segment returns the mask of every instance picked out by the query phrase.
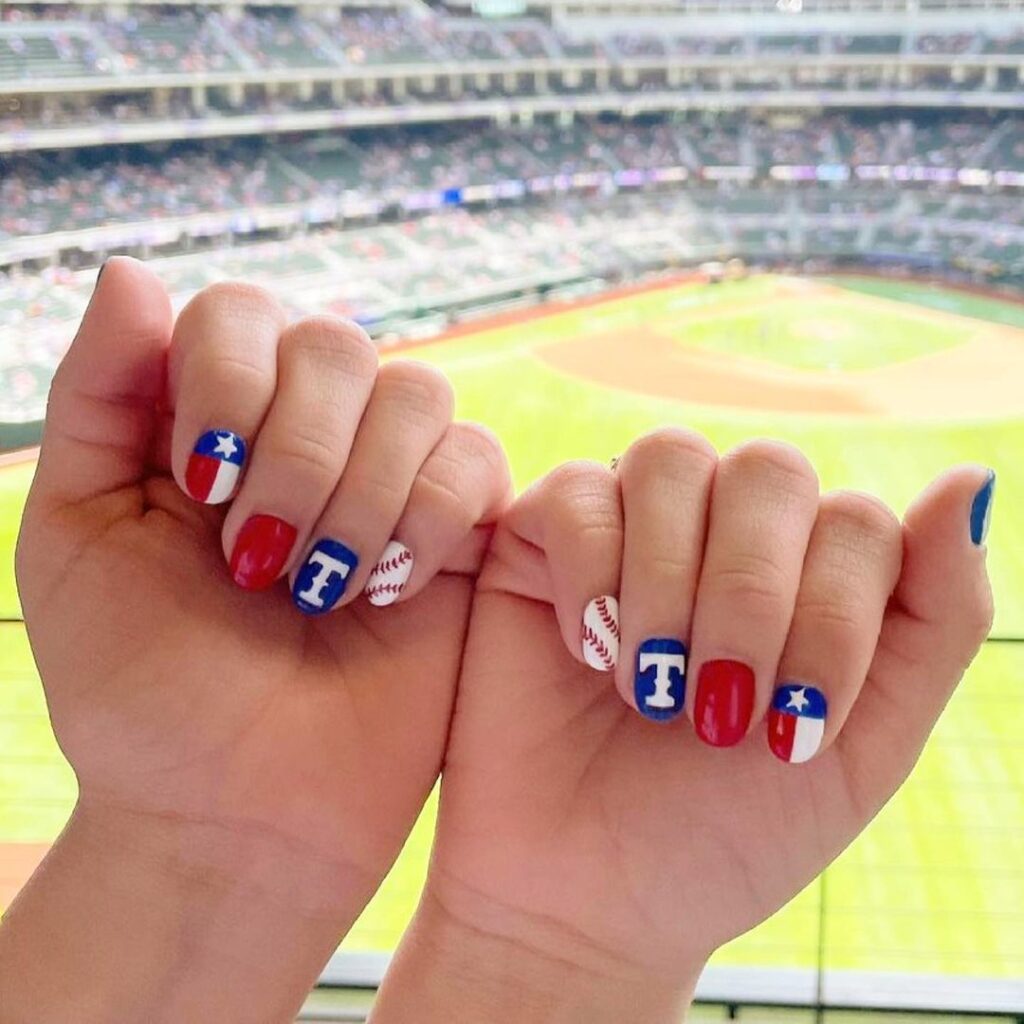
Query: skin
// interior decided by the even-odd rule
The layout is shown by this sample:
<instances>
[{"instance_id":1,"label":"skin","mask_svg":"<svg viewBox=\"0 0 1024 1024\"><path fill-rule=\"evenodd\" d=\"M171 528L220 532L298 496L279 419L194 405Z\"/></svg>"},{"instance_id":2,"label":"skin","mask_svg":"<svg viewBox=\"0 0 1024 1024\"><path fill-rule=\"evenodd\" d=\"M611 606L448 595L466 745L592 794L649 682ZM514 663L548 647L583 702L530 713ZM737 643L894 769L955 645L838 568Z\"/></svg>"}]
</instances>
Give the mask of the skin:
<instances>
[{"instance_id":1,"label":"skin","mask_svg":"<svg viewBox=\"0 0 1024 1024\"><path fill-rule=\"evenodd\" d=\"M439 774L474 583L487 531L473 528L501 508L510 487L503 457L482 429L449 427L450 403L389 399L391 412L329 454L324 461L283 460L273 442L254 441L252 488L244 485L235 502L307 523L339 513L332 498L349 451L386 451L391 436L419 423L440 458L411 466L398 482L378 470L381 494L405 493L382 525L379 507L351 528L385 544L393 531L438 537L441 551L424 551L405 601L383 610L357 599L370 566L362 566L346 605L329 615L305 617L293 605L286 581L264 594L247 593L233 583L225 564L239 518L187 498L169 470L173 459L179 481L201 418L219 422L240 391L217 373L232 371L230 324L241 315L272 370L264 401L236 407L235 417L272 421L276 400L288 402L284 354L277 380L272 374L279 336L301 352L303 332L323 358L326 378L357 365L362 376L347 398L372 405L376 357L367 372L353 325L321 319L288 327L271 299L251 288L229 286L204 293L173 323L167 295L151 273L133 260L109 261L78 335L55 380L37 475L29 499L16 557L20 593L56 736L77 775L81 795L67 831L6 916L0 934L0 998L5 1022L144 1020L283 1020L295 1012L321 968L390 867ZM310 503L290 508L302 473ZM51 983L57 965L67 985Z\"/></svg>"},{"instance_id":2,"label":"skin","mask_svg":"<svg viewBox=\"0 0 1024 1024\"><path fill-rule=\"evenodd\" d=\"M850 842L907 776L941 709L992 624L984 550L969 542L968 509L986 474L972 465L951 470L924 492L900 523L873 498L818 494L813 472L798 452L762 441L720 459L694 435L666 432L636 443L616 472L585 464L564 467L523 496L500 520L473 596L483 546L473 524L497 515L508 493L503 461L464 432L440 462L482 466L466 494L449 480L410 490L393 532L449 537L447 561L424 554L401 602L382 613L353 598L335 614L310 621L297 614L283 585L261 596L238 591L223 568L242 520L254 510L301 518L302 509L285 508L298 486L272 487L288 460L256 473L228 515L190 503L176 483L205 412L186 355L222 343L240 310L180 343L160 286L131 260L112 263L54 387L42 456L18 552L19 585L57 736L78 775L82 794L71 823L0 927L0 1000L9 1021L149 1020L286 1021L391 863L444 759L441 815L424 899L383 986L374 1021L678 1021L709 952L781 907ZM707 659L741 657L756 667L757 707L746 740L728 751L698 741L685 715L655 725L634 708L629 668L637 642L654 634L686 637L694 676ZM762 717L777 678L811 678L827 690L833 711L823 749L807 766L782 765L766 750ZM586 668L577 637L586 601L621 590L624 650L615 676ZM344 488L322 485L300 528L312 536ZM282 337L280 314L265 305L255 331ZM240 393L216 381L207 400ZM251 292L229 291L228 300L263 301ZM236 417L272 416L242 403ZM329 326L311 325L321 352ZM462 544L445 524L462 518Z\"/></svg>"},{"instance_id":3,"label":"skin","mask_svg":"<svg viewBox=\"0 0 1024 1024\"><path fill-rule=\"evenodd\" d=\"M428 881L421 905L384 984L372 1022L510 1021L526 1019L544 1022L679 1021L710 952L759 923L793 897L851 842L907 777L945 703L991 627L993 610L983 548L973 545L968 526L972 499L988 477L982 466L961 466L942 475L911 505L902 523L869 495L837 493L818 498L812 471L794 450L764 441L746 445L718 461L703 440L682 432L659 432L628 451L616 474L586 463L562 468L521 498L503 519L481 577L443 776L440 814ZM632 706L632 645L670 629L690 635L693 666L710 657L737 656L759 665L759 707L745 740L727 751L703 744L683 715L668 724L648 722ZM810 680L827 692L833 711L821 751L805 765L784 764L769 752L762 715L776 678ZM624 648L617 680L584 667L576 636L586 599L613 589L621 572ZM675 587L629 588L639 566L654 579L667 563ZM658 520L649 498L671 496L674 515ZM719 498L745 493L745 516ZM747 552L741 573L728 552ZM644 518L638 531L629 523L638 508Z\"/></svg>"}]
</instances>

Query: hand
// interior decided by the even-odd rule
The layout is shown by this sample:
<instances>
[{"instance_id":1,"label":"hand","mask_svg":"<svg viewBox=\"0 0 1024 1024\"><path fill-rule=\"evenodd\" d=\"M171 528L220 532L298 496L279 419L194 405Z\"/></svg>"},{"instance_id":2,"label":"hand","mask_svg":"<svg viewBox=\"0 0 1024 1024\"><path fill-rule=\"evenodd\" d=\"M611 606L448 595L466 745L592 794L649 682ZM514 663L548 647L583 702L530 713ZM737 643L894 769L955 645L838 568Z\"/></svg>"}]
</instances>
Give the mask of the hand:
<instances>
[{"instance_id":1,"label":"hand","mask_svg":"<svg viewBox=\"0 0 1024 1024\"><path fill-rule=\"evenodd\" d=\"M54 380L38 471L29 500L17 554L18 578L30 637L59 743L77 774L81 797L71 826L119 851L136 848L209 891L232 890L240 922L262 901L314 918L319 953L299 971L298 998L387 872L433 784L441 763L476 572L491 531L484 527L505 505L511 487L503 454L482 428L451 423L452 395L445 379L423 364L394 362L378 369L375 347L355 325L317 316L288 326L280 306L258 288L229 284L204 290L173 323L168 297L153 275L134 260L114 259L107 264L75 342ZM210 1019L213 1003L195 1017L180 1007L177 1019ZM390 541L391 568L373 568ZM238 488L228 512L204 502L226 502ZM234 953L208 950L211 963Z\"/></svg>"},{"instance_id":2,"label":"hand","mask_svg":"<svg viewBox=\"0 0 1024 1024\"><path fill-rule=\"evenodd\" d=\"M416 921L387 981L375 1021L386 1024L415 1004L423 1024L444 1019L512 1020L500 1007L533 998L532 1021L618 1020L676 1021L710 952L772 914L807 884L860 832L908 775L937 717L989 630L993 613L982 545L993 489L987 472L971 465L947 472L911 505L903 525L875 498L849 492L819 496L814 470L797 450L768 442L752 442L719 459L703 438L667 430L636 442L614 472L589 464L566 465L523 496L504 518L481 578L443 776L440 815L427 887ZM470 979L477 1001L458 1005L459 976Z\"/></svg>"}]
</instances>

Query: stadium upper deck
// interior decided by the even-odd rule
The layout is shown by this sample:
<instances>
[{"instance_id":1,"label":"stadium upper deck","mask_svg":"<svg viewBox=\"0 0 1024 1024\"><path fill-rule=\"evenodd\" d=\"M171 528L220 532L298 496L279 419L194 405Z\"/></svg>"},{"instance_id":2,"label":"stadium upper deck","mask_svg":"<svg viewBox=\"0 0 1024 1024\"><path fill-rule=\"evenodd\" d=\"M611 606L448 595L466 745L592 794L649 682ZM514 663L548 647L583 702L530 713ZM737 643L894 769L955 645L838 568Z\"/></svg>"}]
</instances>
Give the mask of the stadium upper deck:
<instances>
[{"instance_id":1,"label":"stadium upper deck","mask_svg":"<svg viewBox=\"0 0 1024 1024\"><path fill-rule=\"evenodd\" d=\"M113 246L165 251L237 238L248 239L440 207L647 190L709 187L715 200L709 220L728 251L752 251L748 226L773 252L800 253L805 238L826 238L829 253L863 252L892 235L894 249L917 256L935 232L917 228L906 236L904 219L919 198L890 202L900 185L943 191L935 215L948 224L946 253L988 254L993 229L1005 231L993 244L1015 269L1021 227L1014 196L1024 185L1024 127L1016 116L991 117L991 110L1019 108L1024 73L1024 0L673 0L673 7L633 0L531 4L521 16L497 19L466 16L458 0L431 7L417 0L225 6L209 3L60 4L41 2L0 3L0 266L54 259L80 266ZM863 200L881 217L875 234L817 221L835 210L836 194L810 188L834 183L879 190ZM785 199L808 230L777 232L775 189L792 186L807 193ZM943 125L919 113L928 106L978 108ZM840 115L838 110L904 106L908 117ZM963 206L952 191L1009 193ZM602 112L625 116L603 125ZM372 142L359 128L375 126Z\"/></svg>"},{"instance_id":2,"label":"stadium upper deck","mask_svg":"<svg viewBox=\"0 0 1024 1024\"><path fill-rule=\"evenodd\" d=\"M689 4L670 13L621 1L596 7L555 5L512 20L465 17L409 0L404 3L286 7L134 4L116 11L95 3L0 5L0 151L280 130L481 117L531 116L553 111L642 110L883 106L1016 108L1024 77L1024 0L974 0L926 7L888 0L886 8L808 0L798 16L762 2ZM118 124L90 125L96 110L118 112ZM250 114L270 118L245 125Z\"/></svg>"}]
</instances>

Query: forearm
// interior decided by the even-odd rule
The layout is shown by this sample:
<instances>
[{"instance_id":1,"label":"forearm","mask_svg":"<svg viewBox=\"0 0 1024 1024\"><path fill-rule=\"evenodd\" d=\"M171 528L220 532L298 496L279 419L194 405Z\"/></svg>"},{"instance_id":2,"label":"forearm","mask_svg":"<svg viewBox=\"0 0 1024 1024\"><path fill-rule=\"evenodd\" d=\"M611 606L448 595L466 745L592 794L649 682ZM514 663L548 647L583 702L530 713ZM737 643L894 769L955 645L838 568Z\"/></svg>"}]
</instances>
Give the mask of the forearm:
<instances>
[{"instance_id":1,"label":"forearm","mask_svg":"<svg viewBox=\"0 0 1024 1024\"><path fill-rule=\"evenodd\" d=\"M298 854L290 865L288 851L271 851L263 839L194 839L174 825L142 826L120 816L83 810L80 804L63 834L0 923L0 1020L5 1024L82 1024L222 1020L234 1024L290 1022L327 959L361 907L325 895L334 889L335 866L306 863ZM265 885L263 864L272 856L286 885ZM191 849L199 843L210 843L205 850Z\"/></svg>"},{"instance_id":2,"label":"forearm","mask_svg":"<svg viewBox=\"0 0 1024 1024\"><path fill-rule=\"evenodd\" d=\"M627 1020L653 1024L681 1024L693 994L699 969L682 969L672 978L656 977L628 964L599 957L587 957L587 964L575 956L555 957L527 943L469 928L457 922L427 897L420 907L388 971L371 1018L371 1024L449 1024L453 1021L472 1021L477 1024L620 1024Z\"/></svg>"}]
</instances>

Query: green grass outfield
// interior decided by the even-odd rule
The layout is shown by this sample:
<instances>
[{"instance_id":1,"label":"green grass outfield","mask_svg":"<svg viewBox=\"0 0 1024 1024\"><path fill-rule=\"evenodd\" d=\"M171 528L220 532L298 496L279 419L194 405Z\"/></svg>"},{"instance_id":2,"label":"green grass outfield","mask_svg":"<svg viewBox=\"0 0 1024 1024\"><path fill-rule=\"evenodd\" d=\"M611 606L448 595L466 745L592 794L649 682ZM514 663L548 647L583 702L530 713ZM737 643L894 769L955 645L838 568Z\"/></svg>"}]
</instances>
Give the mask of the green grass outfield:
<instances>
[{"instance_id":1,"label":"green grass outfield","mask_svg":"<svg viewBox=\"0 0 1024 1024\"><path fill-rule=\"evenodd\" d=\"M1024 518L1024 420L961 419L953 407L930 419L777 414L664 400L614 389L562 374L538 357L537 346L590 333L620 332L623 346L650 325L682 344L771 360L791 368L856 371L956 346L972 333L971 317L1024 327L1024 307L917 284L854 278L835 280L847 293L824 290L777 303L759 317L740 307L768 294L775 282L762 278L715 288L691 286L655 291L420 347L412 354L445 368L457 387L459 416L481 420L496 430L506 444L520 487L565 459L588 457L604 461L621 452L636 435L662 424L683 424L705 433L721 451L755 435L781 438L800 446L815 464L824 488L851 487L877 492L899 512L934 476L953 463L973 460L994 466L1000 479L988 557L997 598L996 636L1024 636ZM992 644L982 654L950 706L911 781L864 835L827 873L826 962L832 968L1013 978L1024 976L1024 646ZM71 805L73 781L49 734L43 703L19 626L0 626L0 841L43 842L55 836ZM719 953L720 964L810 967L816 962L819 888L817 883L769 922ZM350 949L391 949L412 909L424 869L433 807L429 807L389 879L346 943ZM16 614L9 553L29 470L0 470L0 615ZM859 298L863 293L892 301L868 308ZM921 306L955 315L922 320ZM837 327L815 339L825 321Z\"/></svg>"}]
</instances>

